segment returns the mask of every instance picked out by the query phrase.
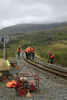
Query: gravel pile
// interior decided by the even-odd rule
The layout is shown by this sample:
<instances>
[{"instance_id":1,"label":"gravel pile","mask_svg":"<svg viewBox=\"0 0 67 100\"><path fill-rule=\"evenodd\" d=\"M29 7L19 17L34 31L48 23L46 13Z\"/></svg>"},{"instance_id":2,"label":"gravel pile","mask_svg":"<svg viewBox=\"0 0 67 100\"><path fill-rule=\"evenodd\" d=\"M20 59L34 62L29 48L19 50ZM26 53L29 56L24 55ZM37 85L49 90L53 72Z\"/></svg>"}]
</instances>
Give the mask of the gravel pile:
<instances>
[{"instance_id":1,"label":"gravel pile","mask_svg":"<svg viewBox=\"0 0 67 100\"><path fill-rule=\"evenodd\" d=\"M43 72L45 71L38 69L40 68L36 68L36 67L31 65L27 63L23 60L22 55L23 51L21 54L21 59L18 59L17 56L13 59L17 60L18 65L21 67L24 65L26 65L21 69L20 73L26 72L30 72L31 74L31 72L36 73L38 73L39 77L39 89L36 91L29 92L31 93L31 97L29 98L28 98L25 96L22 97L18 96L18 95L15 89L13 88L10 89L6 87L6 83L0 84L0 100L67 100L67 80L64 79L50 74L51 73Z\"/></svg>"}]
</instances>

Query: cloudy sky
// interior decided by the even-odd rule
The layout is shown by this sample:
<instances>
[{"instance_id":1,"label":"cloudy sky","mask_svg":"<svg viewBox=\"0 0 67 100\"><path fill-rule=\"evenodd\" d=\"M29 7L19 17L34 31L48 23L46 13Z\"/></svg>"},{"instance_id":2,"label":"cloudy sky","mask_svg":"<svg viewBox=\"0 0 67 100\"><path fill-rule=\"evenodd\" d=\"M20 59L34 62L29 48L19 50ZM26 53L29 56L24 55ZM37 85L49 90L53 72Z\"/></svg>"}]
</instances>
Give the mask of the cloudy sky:
<instances>
[{"instance_id":1,"label":"cloudy sky","mask_svg":"<svg viewBox=\"0 0 67 100\"><path fill-rule=\"evenodd\" d=\"M0 0L0 28L4 28L5 27L14 25L22 23L47 23L62 22L67 21L67 0Z\"/></svg>"}]
</instances>

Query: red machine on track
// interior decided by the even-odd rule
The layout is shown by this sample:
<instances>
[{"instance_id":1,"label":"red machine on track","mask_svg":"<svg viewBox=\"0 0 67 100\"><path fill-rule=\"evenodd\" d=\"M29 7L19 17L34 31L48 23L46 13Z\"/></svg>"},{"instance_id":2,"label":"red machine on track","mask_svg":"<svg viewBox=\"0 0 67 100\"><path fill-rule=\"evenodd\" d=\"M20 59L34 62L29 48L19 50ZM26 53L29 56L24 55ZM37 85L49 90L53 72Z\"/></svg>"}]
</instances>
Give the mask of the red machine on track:
<instances>
[{"instance_id":1,"label":"red machine on track","mask_svg":"<svg viewBox=\"0 0 67 100\"><path fill-rule=\"evenodd\" d=\"M16 84L15 89L19 95L20 96L24 96L27 92L27 90L37 90L39 87L39 78L37 74L33 73L20 73L18 74L17 75L17 86Z\"/></svg>"}]
</instances>

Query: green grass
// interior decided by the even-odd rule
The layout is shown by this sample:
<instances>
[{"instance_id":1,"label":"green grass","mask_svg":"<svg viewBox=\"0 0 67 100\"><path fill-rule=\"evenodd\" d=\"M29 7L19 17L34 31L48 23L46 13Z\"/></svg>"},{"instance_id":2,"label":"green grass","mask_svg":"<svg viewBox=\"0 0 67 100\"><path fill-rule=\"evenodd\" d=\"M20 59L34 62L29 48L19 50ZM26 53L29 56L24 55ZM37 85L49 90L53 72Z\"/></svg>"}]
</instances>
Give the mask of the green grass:
<instances>
[{"instance_id":1,"label":"green grass","mask_svg":"<svg viewBox=\"0 0 67 100\"><path fill-rule=\"evenodd\" d=\"M6 47L5 53L6 51L7 53L7 59L10 60L17 55L17 49L20 44L22 46L22 50L26 49L27 46L33 46L31 45L35 46L36 54L37 57L45 62L47 62L49 57L47 53L47 51L52 51L55 56L54 59L54 64L60 65L59 64L65 67L67 67L67 26L63 25L65 26L59 26L54 28L48 29L50 30L46 29L48 30L36 31L24 32L24 33L20 35L14 35L17 34L17 32L13 33L12 32L10 36L9 34L9 43L7 43L5 47ZM3 44L0 44L0 58L3 58ZM21 32L18 33L19 34Z\"/></svg>"},{"instance_id":2,"label":"green grass","mask_svg":"<svg viewBox=\"0 0 67 100\"><path fill-rule=\"evenodd\" d=\"M47 46L41 46L37 48L36 49L37 55L39 55L40 59L41 59L45 62L47 63L49 57L47 53L47 51L51 51L54 55L54 64L59 65L66 67L67 67L67 59L66 61L67 57L67 45L65 45L66 42L64 40L63 44L59 43L52 43L51 45Z\"/></svg>"},{"instance_id":3,"label":"green grass","mask_svg":"<svg viewBox=\"0 0 67 100\"><path fill-rule=\"evenodd\" d=\"M36 53L36 57L41 60L47 63L47 62L49 58L48 53L47 55L47 51L49 51L53 52L54 56L54 64L59 65L66 67L67 67L67 41L59 42L53 42L49 45L43 46L45 45L41 44L40 45L39 47L36 43L35 45L34 42L27 41L25 40L26 41L23 40L18 43L16 44L9 44L11 45L7 47L5 51L6 53L7 51L7 58L9 61L14 57L17 55L17 49L20 44L22 45L22 50L27 49L25 48L29 45L34 45L35 47ZM0 58L3 58L3 50L0 50Z\"/></svg>"}]
</instances>

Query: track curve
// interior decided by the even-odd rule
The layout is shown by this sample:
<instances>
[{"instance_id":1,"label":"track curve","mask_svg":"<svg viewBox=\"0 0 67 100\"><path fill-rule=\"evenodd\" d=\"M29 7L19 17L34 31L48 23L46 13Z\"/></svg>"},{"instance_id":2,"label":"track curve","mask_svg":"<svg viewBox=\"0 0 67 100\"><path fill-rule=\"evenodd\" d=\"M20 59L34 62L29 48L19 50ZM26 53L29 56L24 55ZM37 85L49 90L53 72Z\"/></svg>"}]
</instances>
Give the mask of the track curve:
<instances>
[{"instance_id":1,"label":"track curve","mask_svg":"<svg viewBox=\"0 0 67 100\"><path fill-rule=\"evenodd\" d=\"M53 64L48 64L46 65L37 61L37 60L29 58L31 59L27 60L25 56L25 51L22 56L25 61L34 66L39 68L52 74L56 75L65 79L67 79L67 70L63 68L52 67L55 65Z\"/></svg>"}]
</instances>

